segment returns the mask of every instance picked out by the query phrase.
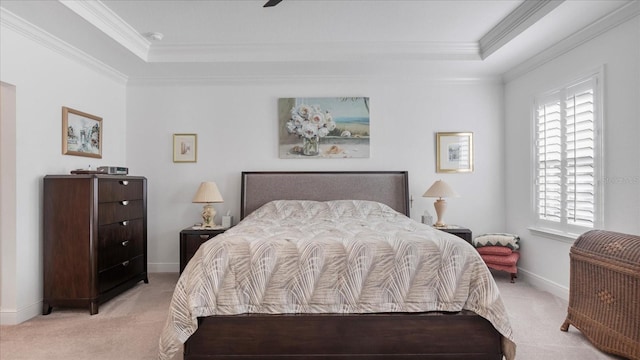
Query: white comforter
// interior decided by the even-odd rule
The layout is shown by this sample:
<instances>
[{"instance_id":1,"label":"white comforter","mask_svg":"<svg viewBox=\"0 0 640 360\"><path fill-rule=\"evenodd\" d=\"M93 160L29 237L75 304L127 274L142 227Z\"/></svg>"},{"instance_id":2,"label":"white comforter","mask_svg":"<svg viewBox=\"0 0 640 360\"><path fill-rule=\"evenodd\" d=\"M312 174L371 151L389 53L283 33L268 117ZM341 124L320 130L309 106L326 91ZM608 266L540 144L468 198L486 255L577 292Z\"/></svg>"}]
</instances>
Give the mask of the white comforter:
<instances>
[{"instance_id":1,"label":"white comforter","mask_svg":"<svg viewBox=\"0 0 640 360\"><path fill-rule=\"evenodd\" d=\"M170 359L197 327L197 317L222 314L261 313L351 313L450 311L470 310L488 319L505 338L504 344L513 348L511 327L497 287L489 271L473 247L462 239L414 221L383 204L365 201L336 201L324 202L283 200L270 202L254 212L236 226L202 245L186 267L176 286L166 324L160 339L159 359ZM510 358L514 349L506 349Z\"/></svg>"}]
</instances>

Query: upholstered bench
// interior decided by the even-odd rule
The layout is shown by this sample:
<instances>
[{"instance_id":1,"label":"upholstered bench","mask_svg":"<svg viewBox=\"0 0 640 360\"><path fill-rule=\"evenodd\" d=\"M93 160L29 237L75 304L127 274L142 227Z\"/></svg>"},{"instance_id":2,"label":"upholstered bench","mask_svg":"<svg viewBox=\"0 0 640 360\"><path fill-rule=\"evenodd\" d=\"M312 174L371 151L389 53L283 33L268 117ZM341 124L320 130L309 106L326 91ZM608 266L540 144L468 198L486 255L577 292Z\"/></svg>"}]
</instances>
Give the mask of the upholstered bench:
<instances>
[{"instance_id":1,"label":"upholstered bench","mask_svg":"<svg viewBox=\"0 0 640 360\"><path fill-rule=\"evenodd\" d=\"M512 284L517 276L517 263L520 257L519 248L519 238L517 235L501 233L485 234L477 237L473 240L473 244L484 261L488 268L500 271L504 271L510 273Z\"/></svg>"}]
</instances>

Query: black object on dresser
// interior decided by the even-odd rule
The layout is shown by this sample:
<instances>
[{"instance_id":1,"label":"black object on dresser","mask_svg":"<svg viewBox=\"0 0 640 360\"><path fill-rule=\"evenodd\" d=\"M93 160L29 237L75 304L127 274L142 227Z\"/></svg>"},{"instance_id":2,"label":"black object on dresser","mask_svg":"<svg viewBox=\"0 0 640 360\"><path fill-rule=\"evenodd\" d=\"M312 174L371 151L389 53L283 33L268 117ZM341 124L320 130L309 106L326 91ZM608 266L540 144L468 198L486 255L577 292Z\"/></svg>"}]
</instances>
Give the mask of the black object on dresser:
<instances>
[{"instance_id":1,"label":"black object on dresser","mask_svg":"<svg viewBox=\"0 0 640 360\"><path fill-rule=\"evenodd\" d=\"M225 232L229 228L211 229L194 229L191 227L181 230L180 234L180 273L182 273L187 264L201 245L201 244L214 237Z\"/></svg>"},{"instance_id":2,"label":"black object on dresser","mask_svg":"<svg viewBox=\"0 0 640 360\"><path fill-rule=\"evenodd\" d=\"M47 175L44 179L43 211L44 225L44 244L43 248L44 284L43 315L49 314L53 307L88 307L92 315L97 314L99 305L142 281L148 284L147 265L147 181L145 177L102 175Z\"/></svg>"},{"instance_id":3,"label":"black object on dresser","mask_svg":"<svg viewBox=\"0 0 640 360\"><path fill-rule=\"evenodd\" d=\"M472 244L472 232L470 229L453 225L454 226L442 227L434 227L437 229L457 236L463 239L469 243Z\"/></svg>"}]
</instances>

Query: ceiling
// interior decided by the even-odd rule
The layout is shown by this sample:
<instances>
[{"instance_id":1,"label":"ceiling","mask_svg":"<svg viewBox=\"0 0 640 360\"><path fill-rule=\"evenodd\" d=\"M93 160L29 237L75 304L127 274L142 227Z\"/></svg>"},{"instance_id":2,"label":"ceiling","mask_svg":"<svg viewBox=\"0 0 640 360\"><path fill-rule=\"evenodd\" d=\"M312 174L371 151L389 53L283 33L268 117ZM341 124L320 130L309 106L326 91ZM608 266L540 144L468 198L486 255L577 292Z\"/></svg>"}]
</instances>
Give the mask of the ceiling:
<instances>
[{"instance_id":1,"label":"ceiling","mask_svg":"<svg viewBox=\"0 0 640 360\"><path fill-rule=\"evenodd\" d=\"M275 7L263 8L264 0L58 0L2 0L3 22L21 19L94 58L126 79L172 79L208 77L284 76L422 73L450 74L457 77L497 76L622 7L638 0L493 0L285 0ZM145 35L155 32L162 33L162 40L154 40Z\"/></svg>"}]
</instances>

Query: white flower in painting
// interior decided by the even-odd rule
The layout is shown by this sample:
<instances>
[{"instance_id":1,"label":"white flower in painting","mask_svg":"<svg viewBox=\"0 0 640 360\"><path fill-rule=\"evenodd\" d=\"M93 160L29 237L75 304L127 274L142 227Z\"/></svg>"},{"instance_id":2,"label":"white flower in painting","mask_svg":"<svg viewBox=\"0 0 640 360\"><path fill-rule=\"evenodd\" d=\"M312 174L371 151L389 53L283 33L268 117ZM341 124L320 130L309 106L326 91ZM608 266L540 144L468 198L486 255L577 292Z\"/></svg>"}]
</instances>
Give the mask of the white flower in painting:
<instances>
[{"instance_id":1,"label":"white flower in painting","mask_svg":"<svg viewBox=\"0 0 640 360\"><path fill-rule=\"evenodd\" d=\"M320 112L314 112L313 114L312 112L309 118L309 121L314 124L319 128L324 125L324 115Z\"/></svg>"},{"instance_id":2,"label":"white flower in painting","mask_svg":"<svg viewBox=\"0 0 640 360\"><path fill-rule=\"evenodd\" d=\"M333 122L333 118L330 112L329 111L325 111L327 112L324 114L325 121L328 122Z\"/></svg>"},{"instance_id":3,"label":"white flower in painting","mask_svg":"<svg viewBox=\"0 0 640 360\"><path fill-rule=\"evenodd\" d=\"M296 124L300 125L305 119L300 116L299 114L295 113L296 114L292 114L291 120L295 122Z\"/></svg>"},{"instance_id":4,"label":"white flower in painting","mask_svg":"<svg viewBox=\"0 0 640 360\"><path fill-rule=\"evenodd\" d=\"M291 120L286 123L286 125L287 131L290 133L295 133L298 126L294 120Z\"/></svg>"},{"instance_id":5,"label":"white flower in painting","mask_svg":"<svg viewBox=\"0 0 640 360\"><path fill-rule=\"evenodd\" d=\"M302 125L302 136L306 138L312 138L317 136L318 134L318 127L313 124L307 121L305 121Z\"/></svg>"},{"instance_id":6,"label":"white flower in painting","mask_svg":"<svg viewBox=\"0 0 640 360\"><path fill-rule=\"evenodd\" d=\"M288 133L307 138L311 138L317 136L322 137L326 136L337 127L330 112L322 110L319 105L314 105L310 106L305 104L300 104L300 105L292 107L290 111L291 117L285 124Z\"/></svg>"},{"instance_id":7,"label":"white flower in painting","mask_svg":"<svg viewBox=\"0 0 640 360\"><path fill-rule=\"evenodd\" d=\"M327 120L325 123L325 127L327 128L329 132L334 130L336 127L336 123L332 120Z\"/></svg>"},{"instance_id":8,"label":"white flower in painting","mask_svg":"<svg viewBox=\"0 0 640 360\"><path fill-rule=\"evenodd\" d=\"M308 105L302 104L298 107L297 111L298 115L304 119L308 119L311 112L311 108Z\"/></svg>"}]
</instances>

